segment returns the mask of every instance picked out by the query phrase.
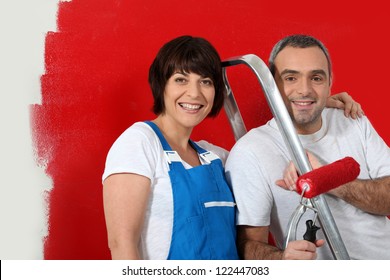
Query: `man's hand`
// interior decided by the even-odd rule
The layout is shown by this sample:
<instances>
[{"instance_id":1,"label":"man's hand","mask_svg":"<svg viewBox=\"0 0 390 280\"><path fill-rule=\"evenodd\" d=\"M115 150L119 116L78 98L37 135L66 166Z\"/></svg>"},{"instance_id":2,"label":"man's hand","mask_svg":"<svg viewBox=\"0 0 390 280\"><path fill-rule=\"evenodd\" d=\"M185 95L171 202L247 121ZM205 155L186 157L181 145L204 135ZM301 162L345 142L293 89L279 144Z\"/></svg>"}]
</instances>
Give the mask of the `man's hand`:
<instances>
[{"instance_id":1,"label":"man's hand","mask_svg":"<svg viewBox=\"0 0 390 280\"><path fill-rule=\"evenodd\" d=\"M296 191L296 185L298 178L299 175L292 161L291 161L283 173L283 179L280 179L275 182L276 184L277 185L287 190L294 191ZM310 163L313 169L316 169L321 167L322 166L314 155L309 152L306 152Z\"/></svg>"},{"instance_id":2,"label":"man's hand","mask_svg":"<svg viewBox=\"0 0 390 280\"><path fill-rule=\"evenodd\" d=\"M284 260L315 260L317 257L316 249L319 247L323 246L325 242L325 240L321 239L320 240L316 240L316 242L314 243L304 240L298 240L289 242L286 249L284 250L282 258Z\"/></svg>"}]
</instances>

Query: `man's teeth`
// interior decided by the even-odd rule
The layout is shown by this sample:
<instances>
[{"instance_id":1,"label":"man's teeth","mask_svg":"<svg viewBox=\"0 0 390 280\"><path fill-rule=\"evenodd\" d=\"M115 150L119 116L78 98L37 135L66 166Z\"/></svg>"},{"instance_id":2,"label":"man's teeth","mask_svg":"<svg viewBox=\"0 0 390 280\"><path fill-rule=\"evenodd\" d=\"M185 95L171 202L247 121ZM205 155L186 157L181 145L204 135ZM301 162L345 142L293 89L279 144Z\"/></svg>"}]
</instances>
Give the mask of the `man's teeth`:
<instances>
[{"instance_id":1,"label":"man's teeth","mask_svg":"<svg viewBox=\"0 0 390 280\"><path fill-rule=\"evenodd\" d=\"M197 110L201 108L201 105L197 105L182 103L180 104L183 108L191 110Z\"/></svg>"},{"instance_id":2,"label":"man's teeth","mask_svg":"<svg viewBox=\"0 0 390 280\"><path fill-rule=\"evenodd\" d=\"M312 101L304 101L306 102L302 101L298 102L300 101L294 101L294 104L299 105L308 105L312 104Z\"/></svg>"}]
</instances>

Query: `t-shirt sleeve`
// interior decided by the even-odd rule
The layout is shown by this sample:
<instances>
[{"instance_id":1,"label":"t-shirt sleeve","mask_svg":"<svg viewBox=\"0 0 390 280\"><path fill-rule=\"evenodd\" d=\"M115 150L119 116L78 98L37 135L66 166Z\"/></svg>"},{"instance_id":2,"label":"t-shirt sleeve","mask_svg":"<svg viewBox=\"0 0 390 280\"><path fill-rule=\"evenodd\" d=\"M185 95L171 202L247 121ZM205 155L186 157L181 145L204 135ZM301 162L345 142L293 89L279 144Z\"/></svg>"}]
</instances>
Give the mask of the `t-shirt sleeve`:
<instances>
[{"instance_id":1,"label":"t-shirt sleeve","mask_svg":"<svg viewBox=\"0 0 390 280\"><path fill-rule=\"evenodd\" d=\"M129 128L119 136L110 149L106 158L105 169L102 178L103 181L109 176L113 174L124 173L132 173L141 175L151 179L154 177L154 173L156 169L157 156L158 145L161 145L155 138L152 131L149 132L147 128L139 125L134 125Z\"/></svg>"},{"instance_id":2,"label":"t-shirt sleeve","mask_svg":"<svg viewBox=\"0 0 390 280\"><path fill-rule=\"evenodd\" d=\"M367 162L369 173L371 178L377 178L385 176L390 176L390 149L374 128L368 119L366 117L359 123L364 134L366 138L366 150Z\"/></svg>"}]
</instances>

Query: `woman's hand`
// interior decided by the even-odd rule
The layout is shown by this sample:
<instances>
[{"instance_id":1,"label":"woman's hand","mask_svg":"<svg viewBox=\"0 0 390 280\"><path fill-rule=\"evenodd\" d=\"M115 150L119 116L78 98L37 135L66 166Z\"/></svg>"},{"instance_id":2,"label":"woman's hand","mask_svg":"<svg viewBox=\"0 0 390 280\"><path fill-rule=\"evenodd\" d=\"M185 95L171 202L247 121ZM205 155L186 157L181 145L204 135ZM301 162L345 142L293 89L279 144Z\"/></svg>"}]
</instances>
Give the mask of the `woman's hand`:
<instances>
[{"instance_id":1,"label":"woman's hand","mask_svg":"<svg viewBox=\"0 0 390 280\"><path fill-rule=\"evenodd\" d=\"M354 101L352 97L346 92L340 92L342 93L335 94L330 96L327 100L326 107L330 108L334 108L343 109L346 117L347 117L351 116L354 120L358 117L362 117L364 115L364 111L362 110L361 106L358 102Z\"/></svg>"}]
</instances>

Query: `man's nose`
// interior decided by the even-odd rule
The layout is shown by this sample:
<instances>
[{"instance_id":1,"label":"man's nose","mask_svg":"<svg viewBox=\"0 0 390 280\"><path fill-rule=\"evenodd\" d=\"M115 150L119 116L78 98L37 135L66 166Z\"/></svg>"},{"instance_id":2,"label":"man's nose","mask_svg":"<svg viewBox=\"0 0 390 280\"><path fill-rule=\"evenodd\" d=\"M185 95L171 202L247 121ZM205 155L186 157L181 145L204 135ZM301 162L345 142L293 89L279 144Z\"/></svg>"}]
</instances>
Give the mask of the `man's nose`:
<instances>
[{"instance_id":1,"label":"man's nose","mask_svg":"<svg viewBox=\"0 0 390 280\"><path fill-rule=\"evenodd\" d=\"M312 90L311 81L307 79L303 79L298 83L298 87L297 89L298 93L305 96L310 94L311 90Z\"/></svg>"}]
</instances>

